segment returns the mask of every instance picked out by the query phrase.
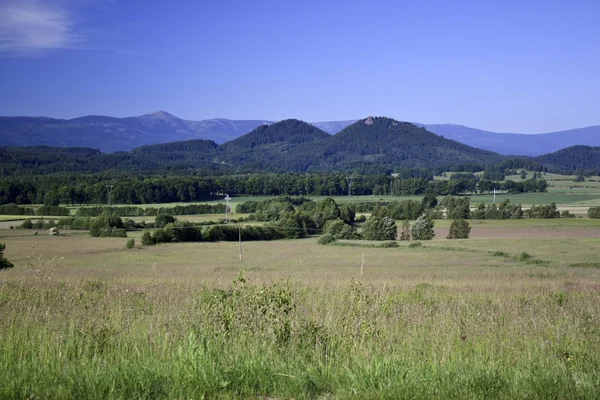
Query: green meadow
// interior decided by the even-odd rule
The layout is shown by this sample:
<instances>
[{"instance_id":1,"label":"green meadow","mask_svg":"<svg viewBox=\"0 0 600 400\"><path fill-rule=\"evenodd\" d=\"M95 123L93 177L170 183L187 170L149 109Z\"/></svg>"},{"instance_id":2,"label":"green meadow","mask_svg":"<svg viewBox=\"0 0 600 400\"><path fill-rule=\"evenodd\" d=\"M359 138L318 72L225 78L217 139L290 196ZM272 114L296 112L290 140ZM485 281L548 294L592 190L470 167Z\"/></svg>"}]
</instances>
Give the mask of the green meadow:
<instances>
[{"instance_id":1,"label":"green meadow","mask_svg":"<svg viewBox=\"0 0 600 400\"><path fill-rule=\"evenodd\" d=\"M336 246L318 246L315 239L241 243L242 261L239 243L180 243L143 247L125 248L126 239L90 237L80 233L50 236L19 230L0 230L0 242L7 244L5 255L16 267L0 272L0 398L144 398L296 398L502 398L506 399L557 398L595 399L600 395L600 262L600 226L593 220L577 218L554 220L474 221L471 240L444 240L449 221L436 221L436 240L421 242L400 242L397 248L365 248L351 242ZM503 235L486 237L496 229Z\"/></svg>"}]
</instances>

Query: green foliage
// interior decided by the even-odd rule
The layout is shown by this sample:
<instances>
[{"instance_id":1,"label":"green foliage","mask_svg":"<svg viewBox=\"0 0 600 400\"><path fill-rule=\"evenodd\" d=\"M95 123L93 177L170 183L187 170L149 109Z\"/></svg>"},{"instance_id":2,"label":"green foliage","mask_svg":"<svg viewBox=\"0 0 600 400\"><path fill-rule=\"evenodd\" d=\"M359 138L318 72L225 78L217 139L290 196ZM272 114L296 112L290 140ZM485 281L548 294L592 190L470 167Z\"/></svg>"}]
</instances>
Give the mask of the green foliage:
<instances>
[{"instance_id":1,"label":"green foliage","mask_svg":"<svg viewBox=\"0 0 600 400\"><path fill-rule=\"evenodd\" d=\"M201 204L179 205L172 207L148 207L146 208L138 206L104 207L83 207L78 209L76 215L83 217L93 217L98 216L104 213L121 216L155 216L164 214L169 215L186 215L209 214L225 214L225 204Z\"/></svg>"},{"instance_id":2,"label":"green foliage","mask_svg":"<svg viewBox=\"0 0 600 400\"><path fill-rule=\"evenodd\" d=\"M325 235L320 236L317 242L320 245L325 245L336 241L335 236L329 233L323 234Z\"/></svg>"},{"instance_id":3,"label":"green foliage","mask_svg":"<svg viewBox=\"0 0 600 400\"><path fill-rule=\"evenodd\" d=\"M42 206L36 210L36 215L41 216L69 216L70 214L70 210L65 207L58 206L52 205L45 205L43 206Z\"/></svg>"},{"instance_id":4,"label":"green foliage","mask_svg":"<svg viewBox=\"0 0 600 400\"><path fill-rule=\"evenodd\" d=\"M536 157L535 160L548 167L550 171L564 173L573 173L584 170L595 170L597 171L600 164L600 148L596 147L580 145L576 145L560 150L556 152Z\"/></svg>"},{"instance_id":5,"label":"green foliage","mask_svg":"<svg viewBox=\"0 0 600 400\"><path fill-rule=\"evenodd\" d=\"M532 256L526 252L522 252L519 257L519 260L524 262L532 259Z\"/></svg>"},{"instance_id":6,"label":"green foliage","mask_svg":"<svg viewBox=\"0 0 600 400\"><path fill-rule=\"evenodd\" d=\"M587 212L587 216L590 218L592 218L596 219L600 218L600 207L598 206L594 206L596 207L590 207Z\"/></svg>"},{"instance_id":7,"label":"green foliage","mask_svg":"<svg viewBox=\"0 0 600 400\"><path fill-rule=\"evenodd\" d=\"M471 219L522 219L524 214L521 204L511 204L509 199L505 199L498 207L495 203L486 206L484 202L480 203L475 211L471 212Z\"/></svg>"},{"instance_id":8,"label":"green foliage","mask_svg":"<svg viewBox=\"0 0 600 400\"><path fill-rule=\"evenodd\" d=\"M415 248L422 247L422 243L418 241L416 242L414 242L410 243L408 247L411 248Z\"/></svg>"},{"instance_id":9,"label":"green foliage","mask_svg":"<svg viewBox=\"0 0 600 400\"><path fill-rule=\"evenodd\" d=\"M202 240L201 228L190 222L186 221L179 221L167 224L164 228L165 233L166 232L167 236L171 237L171 241L178 242L198 242Z\"/></svg>"},{"instance_id":10,"label":"green foliage","mask_svg":"<svg viewBox=\"0 0 600 400\"><path fill-rule=\"evenodd\" d=\"M74 220L89 221L89 225L90 235L94 237L127 237L121 217L114 215L104 214L95 218L78 218Z\"/></svg>"},{"instance_id":11,"label":"green foliage","mask_svg":"<svg viewBox=\"0 0 600 400\"><path fill-rule=\"evenodd\" d=\"M548 205L532 206L526 211L528 218L547 219L556 218L560 218L560 212L558 211L554 202L553 202Z\"/></svg>"},{"instance_id":12,"label":"green foliage","mask_svg":"<svg viewBox=\"0 0 600 400\"><path fill-rule=\"evenodd\" d=\"M379 218L375 217L371 217L363 226L362 233L363 238L367 240L396 240L397 228L394 219L387 217Z\"/></svg>"},{"instance_id":13,"label":"green foliage","mask_svg":"<svg viewBox=\"0 0 600 400\"><path fill-rule=\"evenodd\" d=\"M19 228L24 229L33 229L33 224L31 219L26 219L19 227Z\"/></svg>"},{"instance_id":14,"label":"green foliage","mask_svg":"<svg viewBox=\"0 0 600 400\"><path fill-rule=\"evenodd\" d=\"M447 209L447 219L468 219L470 216L470 197L459 197L447 196L440 204Z\"/></svg>"},{"instance_id":15,"label":"green foliage","mask_svg":"<svg viewBox=\"0 0 600 400\"><path fill-rule=\"evenodd\" d=\"M144 232L141 239L142 245L146 246L150 246L155 245L155 242L153 238L151 233L148 231L144 231Z\"/></svg>"},{"instance_id":16,"label":"green foliage","mask_svg":"<svg viewBox=\"0 0 600 400\"><path fill-rule=\"evenodd\" d=\"M4 257L4 252L6 248L5 244L0 243L0 270L14 267L15 266Z\"/></svg>"},{"instance_id":17,"label":"green foliage","mask_svg":"<svg viewBox=\"0 0 600 400\"><path fill-rule=\"evenodd\" d=\"M13 203L14 204L6 204L0 205L0 215L33 215L35 214L33 209L28 207L23 207Z\"/></svg>"},{"instance_id":18,"label":"green foliage","mask_svg":"<svg viewBox=\"0 0 600 400\"><path fill-rule=\"evenodd\" d=\"M173 236L171 236L171 231L167 231L162 228L158 228L160 229L155 230L152 235L152 240L154 244L167 243L172 242L173 240Z\"/></svg>"},{"instance_id":19,"label":"green foliage","mask_svg":"<svg viewBox=\"0 0 600 400\"><path fill-rule=\"evenodd\" d=\"M400 235L400 240L403 241L407 241L411 240L411 235L410 222L408 219L403 222L402 229Z\"/></svg>"},{"instance_id":20,"label":"green foliage","mask_svg":"<svg viewBox=\"0 0 600 400\"><path fill-rule=\"evenodd\" d=\"M135 241L132 237L131 239L128 239L126 243L126 248L129 249L133 249L135 246Z\"/></svg>"},{"instance_id":21,"label":"green foliage","mask_svg":"<svg viewBox=\"0 0 600 400\"><path fill-rule=\"evenodd\" d=\"M336 240L341 239L351 240L354 239L358 239L361 237L358 233L355 227L345 223L343 220L338 219L333 221L328 221L325 227L325 232L332 235Z\"/></svg>"},{"instance_id":22,"label":"green foliage","mask_svg":"<svg viewBox=\"0 0 600 400\"><path fill-rule=\"evenodd\" d=\"M163 228L169 224L173 223L177 220L171 215L165 214L161 214L156 216L155 221L155 227L159 228Z\"/></svg>"},{"instance_id":23,"label":"green foliage","mask_svg":"<svg viewBox=\"0 0 600 400\"><path fill-rule=\"evenodd\" d=\"M464 219L458 219L453 221L450 227L449 232L446 238L449 239L468 239L471 231L471 228L468 222Z\"/></svg>"},{"instance_id":24,"label":"green foliage","mask_svg":"<svg viewBox=\"0 0 600 400\"><path fill-rule=\"evenodd\" d=\"M435 237L434 226L434 221L426 216L422 215L415 221L412 227L411 231L413 240L431 240Z\"/></svg>"},{"instance_id":25,"label":"green foliage","mask_svg":"<svg viewBox=\"0 0 600 400\"><path fill-rule=\"evenodd\" d=\"M388 217L397 220L403 220L407 219L414 220L425 211L424 203L412 200L406 200L404 201L397 201L391 202L386 205L382 205L376 204L372 212L372 216L379 217Z\"/></svg>"},{"instance_id":26,"label":"green foliage","mask_svg":"<svg viewBox=\"0 0 600 400\"><path fill-rule=\"evenodd\" d=\"M423 209L428 210L426 209L431 209L437 206L438 202L435 192L432 190L428 190L428 191L424 197L423 196L422 203Z\"/></svg>"},{"instance_id":27,"label":"green foliage","mask_svg":"<svg viewBox=\"0 0 600 400\"><path fill-rule=\"evenodd\" d=\"M575 218L576 216L572 214L571 214L569 210L563 210L561 213L561 218Z\"/></svg>"}]
</instances>

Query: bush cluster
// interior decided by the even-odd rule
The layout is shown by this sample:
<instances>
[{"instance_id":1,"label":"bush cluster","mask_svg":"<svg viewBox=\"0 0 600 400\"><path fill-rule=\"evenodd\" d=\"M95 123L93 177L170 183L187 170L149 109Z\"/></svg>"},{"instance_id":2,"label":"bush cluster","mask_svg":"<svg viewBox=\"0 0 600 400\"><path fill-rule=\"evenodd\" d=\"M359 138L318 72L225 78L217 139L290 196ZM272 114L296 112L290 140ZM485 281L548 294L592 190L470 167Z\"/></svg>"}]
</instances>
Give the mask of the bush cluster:
<instances>
[{"instance_id":1,"label":"bush cluster","mask_svg":"<svg viewBox=\"0 0 600 400\"><path fill-rule=\"evenodd\" d=\"M0 205L0 215L34 215L35 213L33 209L34 208L18 206L17 204L11 203L13 204L8 204Z\"/></svg>"},{"instance_id":2,"label":"bush cluster","mask_svg":"<svg viewBox=\"0 0 600 400\"><path fill-rule=\"evenodd\" d=\"M5 244L0 243L0 270L14 267L15 266L4 257L4 251L6 247Z\"/></svg>"},{"instance_id":3,"label":"bush cluster","mask_svg":"<svg viewBox=\"0 0 600 400\"><path fill-rule=\"evenodd\" d=\"M156 216L161 214L170 215L185 215L208 214L225 214L225 205L221 203L217 204L202 204L180 205L172 207L150 207L144 208L140 206L101 207L103 206L93 207L83 207L78 209L76 215L82 217L95 217L107 213L120 216Z\"/></svg>"},{"instance_id":4,"label":"bush cluster","mask_svg":"<svg viewBox=\"0 0 600 400\"><path fill-rule=\"evenodd\" d=\"M594 207L590 207L588 210L587 214L589 218L593 218L596 219L600 218L600 206L596 206Z\"/></svg>"},{"instance_id":5,"label":"bush cluster","mask_svg":"<svg viewBox=\"0 0 600 400\"><path fill-rule=\"evenodd\" d=\"M546 219L556 218L560 218L560 213L557 209L556 204L553 202L548 205L543 205L537 206L533 205L526 213L529 218Z\"/></svg>"},{"instance_id":6,"label":"bush cluster","mask_svg":"<svg viewBox=\"0 0 600 400\"><path fill-rule=\"evenodd\" d=\"M471 228L468 222L464 219L458 219L453 221L450 227L449 232L446 238L449 239L468 239L470 235Z\"/></svg>"},{"instance_id":7,"label":"bush cluster","mask_svg":"<svg viewBox=\"0 0 600 400\"><path fill-rule=\"evenodd\" d=\"M413 240L431 240L435 237L434 226L434 221L425 215L421 215L415 222L412 227L411 232Z\"/></svg>"},{"instance_id":8,"label":"bush cluster","mask_svg":"<svg viewBox=\"0 0 600 400\"><path fill-rule=\"evenodd\" d=\"M52 205L45 205L43 206L42 206L36 210L36 215L41 216L69 216L70 214L70 210L65 207L58 206Z\"/></svg>"}]
</instances>

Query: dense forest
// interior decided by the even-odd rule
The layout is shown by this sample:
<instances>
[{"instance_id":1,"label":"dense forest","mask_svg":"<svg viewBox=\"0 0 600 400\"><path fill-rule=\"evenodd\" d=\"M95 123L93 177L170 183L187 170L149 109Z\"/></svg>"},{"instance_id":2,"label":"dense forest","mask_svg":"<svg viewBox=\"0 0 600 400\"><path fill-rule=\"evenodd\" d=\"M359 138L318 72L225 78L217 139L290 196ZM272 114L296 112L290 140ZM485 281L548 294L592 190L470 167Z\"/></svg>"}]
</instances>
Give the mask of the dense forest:
<instances>
[{"instance_id":1,"label":"dense forest","mask_svg":"<svg viewBox=\"0 0 600 400\"><path fill-rule=\"evenodd\" d=\"M538 178L515 182L511 181L497 182L468 173L453 174L448 180L428 180L424 178L400 178L384 174L351 176L339 173L302 174L298 173L207 176L203 177L126 175L115 175L106 173L89 175L79 174L62 174L43 176L17 177L0 179L0 204L105 204L109 202L107 185L112 185L110 202L121 204L143 204L200 201L224 197L226 193L232 196L268 196L291 195L335 196L352 195L421 195L425 193L440 195L455 195L467 193L486 193L494 189L511 193L542 192L546 190L547 184L545 180Z\"/></svg>"}]
</instances>

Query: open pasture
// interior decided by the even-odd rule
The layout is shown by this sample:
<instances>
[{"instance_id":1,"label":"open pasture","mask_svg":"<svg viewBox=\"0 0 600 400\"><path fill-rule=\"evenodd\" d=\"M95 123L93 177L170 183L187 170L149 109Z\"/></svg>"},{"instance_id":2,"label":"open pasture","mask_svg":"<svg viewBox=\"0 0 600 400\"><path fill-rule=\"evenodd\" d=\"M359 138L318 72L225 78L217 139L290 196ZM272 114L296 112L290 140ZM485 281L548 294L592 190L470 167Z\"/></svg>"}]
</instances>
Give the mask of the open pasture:
<instances>
[{"instance_id":1,"label":"open pasture","mask_svg":"<svg viewBox=\"0 0 600 400\"><path fill-rule=\"evenodd\" d=\"M0 272L0 398L11 398L402 398L597 398L600 391L600 263L600 227L582 219L563 220L534 225L532 221L473 221L472 240L445 240L445 221L440 221L438 239L410 247L411 242L399 242L400 247L383 249L316 245L316 239L242 243L243 261L239 260L238 243L182 243L145 247L125 248L126 239L94 238L81 234L33 236L31 231L0 230L0 242L7 244L5 255L16 267ZM512 238L487 238L476 229L511 229ZM560 236L546 236L554 230Z\"/></svg>"}]
</instances>

